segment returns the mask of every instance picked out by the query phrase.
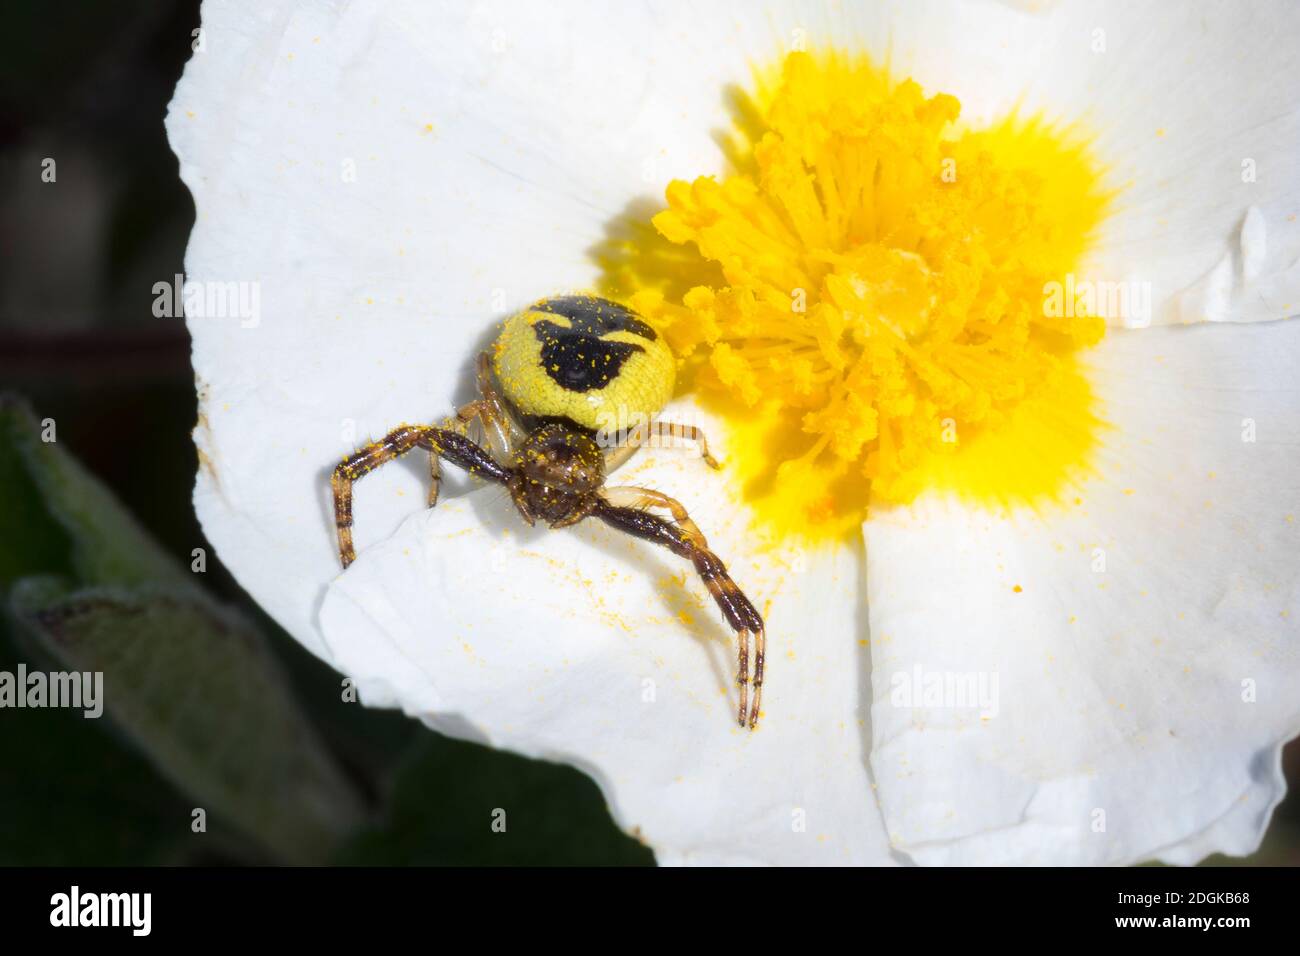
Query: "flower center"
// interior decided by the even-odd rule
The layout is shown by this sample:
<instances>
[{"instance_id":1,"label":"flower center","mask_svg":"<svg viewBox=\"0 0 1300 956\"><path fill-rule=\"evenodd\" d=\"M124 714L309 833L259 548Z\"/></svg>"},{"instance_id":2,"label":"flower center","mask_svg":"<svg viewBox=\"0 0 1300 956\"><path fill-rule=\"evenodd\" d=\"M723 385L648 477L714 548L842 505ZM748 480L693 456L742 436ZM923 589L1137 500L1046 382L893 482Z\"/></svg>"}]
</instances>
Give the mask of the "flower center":
<instances>
[{"instance_id":1,"label":"flower center","mask_svg":"<svg viewBox=\"0 0 1300 956\"><path fill-rule=\"evenodd\" d=\"M758 86L730 155L734 170L724 178L672 182L653 226L677 253L652 252L644 234L641 269L627 256L606 278L664 333L705 402L723 412L731 425L730 457L757 517L777 532L816 539L856 532L870 502L905 502L927 488L945 489L988 504L1007 506L1057 497L1071 474L1085 467L1098 427L1091 392L1078 367L1078 352L1103 336L1102 320L1078 308L1051 308L1048 292L1074 272L1110 200L1083 138L1074 130L1012 115L982 130L953 130L961 105L950 95L926 96L914 81L897 82L865 59L832 53L787 56L776 80Z\"/></svg>"}]
</instances>

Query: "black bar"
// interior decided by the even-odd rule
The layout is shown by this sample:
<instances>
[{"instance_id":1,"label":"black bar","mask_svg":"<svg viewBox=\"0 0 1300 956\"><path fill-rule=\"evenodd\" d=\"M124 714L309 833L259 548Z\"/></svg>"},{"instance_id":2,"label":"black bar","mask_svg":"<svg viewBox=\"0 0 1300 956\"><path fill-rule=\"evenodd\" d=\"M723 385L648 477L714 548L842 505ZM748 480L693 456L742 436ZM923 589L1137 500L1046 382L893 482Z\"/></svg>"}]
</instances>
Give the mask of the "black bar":
<instances>
[{"instance_id":1,"label":"black bar","mask_svg":"<svg viewBox=\"0 0 1300 956\"><path fill-rule=\"evenodd\" d=\"M6 943L74 936L84 942L133 939L133 927L52 927L53 899L77 886L83 908L87 894L149 893L149 938L172 943L246 943L259 937L260 927L286 932L300 946L354 941L377 949L381 940L426 939L432 947L462 932L483 932L495 944L514 931L533 939L563 933L580 937L597 932L609 920L616 939L672 935L684 920L734 936L738 913L743 923L826 933L838 925L867 947L897 933L928 944L946 939L969 941L1051 939L1183 939L1196 935L1226 942L1251 933L1280 931L1288 926L1295 882L1290 871L1259 868L1148 868L1119 870L1000 869L984 870L855 869L786 871L521 869L68 869L0 870L0 912Z\"/></svg>"}]
</instances>

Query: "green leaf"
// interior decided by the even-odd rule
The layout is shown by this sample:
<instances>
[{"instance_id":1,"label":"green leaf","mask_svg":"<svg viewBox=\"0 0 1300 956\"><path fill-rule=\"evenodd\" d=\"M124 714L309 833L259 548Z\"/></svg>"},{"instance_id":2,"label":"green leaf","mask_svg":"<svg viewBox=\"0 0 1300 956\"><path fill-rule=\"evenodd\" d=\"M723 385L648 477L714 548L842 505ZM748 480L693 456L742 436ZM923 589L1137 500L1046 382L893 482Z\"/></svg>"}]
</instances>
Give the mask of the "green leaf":
<instances>
[{"instance_id":1,"label":"green leaf","mask_svg":"<svg viewBox=\"0 0 1300 956\"><path fill-rule=\"evenodd\" d=\"M362 802L300 711L262 635L253 625L210 599L189 572L151 539L109 491L52 439L58 437L19 400L0 397L0 501L0 528L6 545L0 552L0 588L7 590L8 619L39 661L51 657L62 669L103 674L104 730L110 723L198 808L211 815L210 830L229 822L282 862L318 862L363 821ZM38 727L86 749L86 733L34 710L25 712L21 728ZM168 800L174 820L161 826L178 837L193 836L189 808ZM30 767L15 771L33 782L51 777ZM96 735L105 751L117 747L111 736ZM5 753L28 754L30 747L8 747ZM25 846L0 834L0 845ZM41 801L38 786L25 786Z\"/></svg>"},{"instance_id":2,"label":"green leaf","mask_svg":"<svg viewBox=\"0 0 1300 956\"><path fill-rule=\"evenodd\" d=\"M52 517L45 505L43 493L30 473L27 460L19 452L13 409L0 399L0 488L5 506L0 509L0 564L0 589L6 588L17 578L26 574L72 574L72 539L64 527Z\"/></svg>"},{"instance_id":3,"label":"green leaf","mask_svg":"<svg viewBox=\"0 0 1300 956\"><path fill-rule=\"evenodd\" d=\"M221 816L254 836L285 862L320 862L342 836L361 823L361 805L300 714L260 635L234 614L185 594L133 593L99 587L66 594L46 580L28 579L16 586L10 599L14 614L47 653L69 670L102 673L102 708L156 764L162 773L209 814ZM176 827L190 827L188 814Z\"/></svg>"},{"instance_id":4,"label":"green leaf","mask_svg":"<svg viewBox=\"0 0 1300 956\"><path fill-rule=\"evenodd\" d=\"M8 584L21 573L70 572L79 583L90 585L160 585L197 591L187 571L181 569L119 504L114 496L57 443L57 424L38 421L26 404L10 396L0 397L0 485L7 503L11 494L19 497L19 508L6 507L10 513L0 518L7 553L0 566L0 583ZM55 441L46 441L52 427Z\"/></svg>"},{"instance_id":5,"label":"green leaf","mask_svg":"<svg viewBox=\"0 0 1300 956\"><path fill-rule=\"evenodd\" d=\"M172 847L183 848L194 842L188 828L175 825L187 819L189 810L180 794L162 778L144 755L105 732L107 720L85 720L77 710L47 708L38 710L0 711L0 765L6 768L0 788L0 866L50 866L65 865L123 866L161 863L177 855ZM16 675L19 664L33 665L29 654L16 655L8 640L0 642L0 670ZM8 618L0 615L0 624L9 624Z\"/></svg>"}]
</instances>

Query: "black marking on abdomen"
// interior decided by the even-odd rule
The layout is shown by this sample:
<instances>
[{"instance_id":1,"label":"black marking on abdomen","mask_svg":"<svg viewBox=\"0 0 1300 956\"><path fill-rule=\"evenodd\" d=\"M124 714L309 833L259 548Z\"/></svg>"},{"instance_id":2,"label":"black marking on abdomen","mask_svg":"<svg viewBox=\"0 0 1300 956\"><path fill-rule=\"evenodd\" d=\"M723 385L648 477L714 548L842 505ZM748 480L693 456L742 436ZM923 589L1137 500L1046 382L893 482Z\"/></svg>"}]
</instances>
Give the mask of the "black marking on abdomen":
<instances>
[{"instance_id":1,"label":"black marking on abdomen","mask_svg":"<svg viewBox=\"0 0 1300 956\"><path fill-rule=\"evenodd\" d=\"M603 388L618 376L624 363L635 353L645 351L639 344L606 340L594 335L561 326L546 320L533 324L534 332L541 344L541 360L544 370L553 381L566 390L580 393Z\"/></svg>"},{"instance_id":2,"label":"black marking on abdomen","mask_svg":"<svg viewBox=\"0 0 1300 956\"><path fill-rule=\"evenodd\" d=\"M599 337L615 332L626 331L651 341L657 340L657 333L634 312L613 301L595 296L569 295L546 299L533 306L533 311L555 314L570 320L572 331Z\"/></svg>"}]
</instances>

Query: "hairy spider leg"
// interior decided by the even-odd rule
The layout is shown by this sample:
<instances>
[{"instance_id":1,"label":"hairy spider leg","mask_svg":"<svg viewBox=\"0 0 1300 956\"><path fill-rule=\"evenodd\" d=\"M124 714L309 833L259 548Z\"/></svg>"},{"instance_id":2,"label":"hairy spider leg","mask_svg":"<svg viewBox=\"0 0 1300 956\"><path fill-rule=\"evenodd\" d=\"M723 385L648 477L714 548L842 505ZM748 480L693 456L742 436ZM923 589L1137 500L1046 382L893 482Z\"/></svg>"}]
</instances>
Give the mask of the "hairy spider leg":
<instances>
[{"instance_id":1,"label":"hairy spider leg","mask_svg":"<svg viewBox=\"0 0 1300 956\"><path fill-rule=\"evenodd\" d=\"M482 424L486 441L491 452L500 460L509 460L516 445L526 437L525 430L500 391L492 371L490 352L484 351L479 354L476 360L476 384L479 394L479 398L459 408L456 414L456 430L461 430L477 419Z\"/></svg>"},{"instance_id":2,"label":"hairy spider leg","mask_svg":"<svg viewBox=\"0 0 1300 956\"><path fill-rule=\"evenodd\" d=\"M653 435L668 435L674 438L697 442L701 457L712 469L720 469L721 465L709 452L706 438L703 431L693 426L669 422L653 421L648 423L642 422L625 434L618 433L617 445L605 451L606 467L607 474L627 461L636 450L646 444Z\"/></svg>"},{"instance_id":3,"label":"hairy spider leg","mask_svg":"<svg viewBox=\"0 0 1300 956\"><path fill-rule=\"evenodd\" d=\"M633 486L620 486L611 488L603 488L601 494L604 500L614 507L641 510L653 508L662 508L670 513L675 524L685 532L692 544L699 550L709 550L706 538L679 500L652 489Z\"/></svg>"},{"instance_id":4,"label":"hairy spider leg","mask_svg":"<svg viewBox=\"0 0 1300 956\"><path fill-rule=\"evenodd\" d=\"M509 478L509 470L494 459L487 450L458 432L433 426L403 425L390 432L381 440L370 444L342 461L334 470L331 479L339 554L343 567L348 567L355 559L352 535L352 483L368 473L418 446L430 452L432 461L443 458L477 476L503 483ZM440 472L433 466L435 481Z\"/></svg>"},{"instance_id":5,"label":"hairy spider leg","mask_svg":"<svg viewBox=\"0 0 1300 956\"><path fill-rule=\"evenodd\" d=\"M638 507L619 506L610 499L667 498L643 489L609 489L601 493L591 514L618 530L657 544L691 561L728 623L738 635L738 683L740 690L738 722L752 729L756 726L760 712L765 652L765 627L762 617L730 576L720 558L701 543L703 536L688 517L671 522ZM749 639L753 635L755 643L754 696L752 710L748 701L749 673ZM657 500L649 502L667 507Z\"/></svg>"}]
</instances>

